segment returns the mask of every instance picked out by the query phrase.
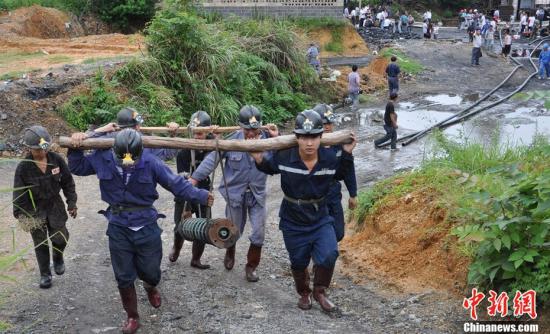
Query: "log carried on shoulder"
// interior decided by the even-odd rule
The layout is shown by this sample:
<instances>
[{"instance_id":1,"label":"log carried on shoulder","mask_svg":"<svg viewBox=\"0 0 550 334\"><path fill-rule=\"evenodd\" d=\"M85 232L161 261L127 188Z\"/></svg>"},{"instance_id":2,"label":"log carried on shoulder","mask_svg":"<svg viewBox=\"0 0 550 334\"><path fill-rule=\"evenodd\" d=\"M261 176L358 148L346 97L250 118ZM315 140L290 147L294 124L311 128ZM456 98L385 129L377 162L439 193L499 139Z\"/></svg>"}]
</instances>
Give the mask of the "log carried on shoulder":
<instances>
[{"instance_id":1,"label":"log carried on shoulder","mask_svg":"<svg viewBox=\"0 0 550 334\"><path fill-rule=\"evenodd\" d=\"M142 136L144 147L154 148L190 149L212 151L216 150L227 151L255 152L286 149L292 147L297 146L297 140L295 135L285 135L272 138L257 140L206 140L179 138L171 138L152 136ZM352 132L348 130L344 130L331 133L323 134L320 145L327 146L352 143ZM82 141L82 145L76 148L85 150L94 149L104 149L111 148L114 142L114 138L90 138ZM58 140L59 146L67 148L73 148L71 138L62 136Z\"/></svg>"},{"instance_id":2,"label":"log carried on shoulder","mask_svg":"<svg viewBox=\"0 0 550 334\"><path fill-rule=\"evenodd\" d=\"M181 127L176 130L176 133L180 134L181 133L187 133L190 129L192 132L213 133L229 133L237 131L242 128L238 126L219 127L215 127L209 126L211 127ZM139 131L143 133L148 133L167 134L173 132L166 127L140 127ZM267 130L266 126L260 128Z\"/></svg>"}]
</instances>

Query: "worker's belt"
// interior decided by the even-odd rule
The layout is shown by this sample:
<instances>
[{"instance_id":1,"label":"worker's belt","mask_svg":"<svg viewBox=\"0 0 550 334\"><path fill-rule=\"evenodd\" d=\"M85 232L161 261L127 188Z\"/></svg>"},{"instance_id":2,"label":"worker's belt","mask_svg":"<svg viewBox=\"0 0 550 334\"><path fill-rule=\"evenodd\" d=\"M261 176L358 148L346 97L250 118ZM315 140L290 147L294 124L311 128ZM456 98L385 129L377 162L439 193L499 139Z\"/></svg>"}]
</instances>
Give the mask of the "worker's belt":
<instances>
[{"instance_id":1,"label":"worker's belt","mask_svg":"<svg viewBox=\"0 0 550 334\"><path fill-rule=\"evenodd\" d=\"M316 209L317 211L319 208L319 203L324 202L326 197L322 197L318 199L297 199L284 195L285 200L294 204L300 205L309 204L313 205Z\"/></svg>"},{"instance_id":2,"label":"worker's belt","mask_svg":"<svg viewBox=\"0 0 550 334\"><path fill-rule=\"evenodd\" d=\"M111 211L112 214L117 215L118 215L123 212L132 212L155 208L151 205L147 206L133 206L129 207L117 205L111 205L106 209L108 210L102 210L97 213L104 214L107 212L105 211Z\"/></svg>"}]
</instances>

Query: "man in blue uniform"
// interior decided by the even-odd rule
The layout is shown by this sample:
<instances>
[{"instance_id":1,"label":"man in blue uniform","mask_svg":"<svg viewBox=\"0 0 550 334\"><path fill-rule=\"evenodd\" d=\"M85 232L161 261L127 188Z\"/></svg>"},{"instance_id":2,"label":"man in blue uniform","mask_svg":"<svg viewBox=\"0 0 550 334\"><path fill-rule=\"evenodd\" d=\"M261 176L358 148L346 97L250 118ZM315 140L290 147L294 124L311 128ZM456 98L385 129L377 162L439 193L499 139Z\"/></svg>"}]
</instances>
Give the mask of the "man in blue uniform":
<instances>
[{"instance_id":1,"label":"man in blue uniform","mask_svg":"<svg viewBox=\"0 0 550 334\"><path fill-rule=\"evenodd\" d=\"M96 174L99 180L102 200L110 205L103 213L108 220L107 234L109 238L109 247L112 265L124 308L127 313L128 318L122 329L123 333L134 333L139 327L139 316L137 310L137 298L134 283L136 276L143 280L150 304L157 309L161 304L160 292L156 287L161 277L160 265L162 257L161 229L157 224L157 219L164 216L158 213L153 204L159 197L156 187L158 183L177 197L196 203L212 205L213 197L208 191L195 188L181 176L177 176L157 157L143 150L141 135L135 129L124 129L116 135L113 149L95 151L89 155L84 155L82 151L77 149L69 149L68 156L69 168L73 174L83 176ZM79 142L78 136L73 142L76 148Z\"/></svg>"},{"instance_id":2,"label":"man in blue uniform","mask_svg":"<svg viewBox=\"0 0 550 334\"><path fill-rule=\"evenodd\" d=\"M209 151L183 149L178 152L176 159L177 172L181 174L192 175ZM177 228L182 219L191 218L193 212L197 218L211 218L211 211L209 207L188 202L175 197L174 221ZM207 269L211 266L201 263L201 258L205 248L205 243L198 240L192 241L192 257L190 265L195 268L202 269ZM190 128L197 127L211 127L211 117L204 111L198 111L191 116ZM171 251L169 255L169 260L173 262L177 261L184 242L184 238L174 231L174 243ZM193 132L193 139L214 139L213 133L197 132ZM211 190L211 181L209 176L207 178L198 183L198 189Z\"/></svg>"},{"instance_id":3,"label":"man in blue uniform","mask_svg":"<svg viewBox=\"0 0 550 334\"><path fill-rule=\"evenodd\" d=\"M255 282L259 280L256 270L261 258L261 252L265 236L265 225L267 213L266 208L266 174L258 171L252 158L244 152L223 152L219 154L225 161L223 172L223 178L220 184L219 190L226 202L226 215L239 229L241 235L243 234L248 214L252 230L249 238L250 242L245 269L246 280L250 282ZM239 115L239 124L241 129L228 138L238 140L261 139L278 136L278 131L276 125L268 124L268 132L261 131L262 123L261 113L256 107L247 105L241 108ZM210 152L189 179L195 185L204 180L214 171L218 162L218 152ZM235 246L227 248L224 260L224 265L227 270L231 270L235 262Z\"/></svg>"},{"instance_id":4,"label":"man in blue uniform","mask_svg":"<svg viewBox=\"0 0 550 334\"><path fill-rule=\"evenodd\" d=\"M337 241L340 242L343 238L345 234L345 222L344 213L341 201L342 199L342 189L340 181L334 180L326 197L329 214L334 218L334 225ZM348 190L349 194L348 206L351 211L357 207L357 185L356 181L355 168L352 168L349 173L344 174L344 182ZM321 116L325 133L333 133L333 123L336 119L331 107L325 104L318 104L313 109ZM331 147L336 153L336 157L340 157L342 154L342 145L336 145Z\"/></svg>"},{"instance_id":5,"label":"man in blue uniform","mask_svg":"<svg viewBox=\"0 0 550 334\"><path fill-rule=\"evenodd\" d=\"M298 141L298 147L278 151L272 154L251 153L259 170L271 175L281 173L281 185L284 196L279 212L280 226L289 256L296 289L300 296L297 307L306 310L312 307L308 267L312 257L314 262L314 282L313 296L325 312L332 312L337 308L326 296L325 291L330 285L338 252L338 247L332 219L328 212L326 195L335 179L342 179L353 167L353 157L351 153L355 145L355 139L351 144L343 145L342 156L338 157L333 149L320 146L323 127L321 117L314 110L306 110L296 117L295 133Z\"/></svg>"},{"instance_id":6,"label":"man in blue uniform","mask_svg":"<svg viewBox=\"0 0 550 334\"><path fill-rule=\"evenodd\" d=\"M385 71L387 76L389 91L389 95L393 94L393 93L397 94L399 90L399 79L400 69L397 63L397 59L395 56L391 56L391 63L387 66Z\"/></svg>"},{"instance_id":7,"label":"man in blue uniform","mask_svg":"<svg viewBox=\"0 0 550 334\"><path fill-rule=\"evenodd\" d=\"M311 43L306 55L308 63L312 66L317 73L319 76L320 74L320 65L319 54L319 50L315 45L314 43Z\"/></svg>"}]
</instances>

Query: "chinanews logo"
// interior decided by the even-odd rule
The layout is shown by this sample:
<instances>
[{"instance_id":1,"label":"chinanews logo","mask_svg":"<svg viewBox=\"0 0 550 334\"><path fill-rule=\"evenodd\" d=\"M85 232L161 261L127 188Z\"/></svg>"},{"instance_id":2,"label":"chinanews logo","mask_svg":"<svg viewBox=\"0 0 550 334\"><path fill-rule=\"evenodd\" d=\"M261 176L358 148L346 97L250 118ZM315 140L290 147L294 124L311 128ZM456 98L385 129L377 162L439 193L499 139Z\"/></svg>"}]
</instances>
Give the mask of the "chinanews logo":
<instances>
[{"instance_id":1,"label":"chinanews logo","mask_svg":"<svg viewBox=\"0 0 550 334\"><path fill-rule=\"evenodd\" d=\"M490 289L487 299L488 305L486 309L489 320L483 321L479 320L478 308L480 304L486 297L485 293L478 291L477 287L472 289L471 297L463 299L462 307L469 312L469 316L472 321L464 322L462 330L466 333L539 333L539 325L534 321L538 318L536 304L536 291L530 290L524 292L516 291L511 304L513 309L510 311L510 298L507 292L498 293ZM497 318L491 321L491 317Z\"/></svg>"}]
</instances>

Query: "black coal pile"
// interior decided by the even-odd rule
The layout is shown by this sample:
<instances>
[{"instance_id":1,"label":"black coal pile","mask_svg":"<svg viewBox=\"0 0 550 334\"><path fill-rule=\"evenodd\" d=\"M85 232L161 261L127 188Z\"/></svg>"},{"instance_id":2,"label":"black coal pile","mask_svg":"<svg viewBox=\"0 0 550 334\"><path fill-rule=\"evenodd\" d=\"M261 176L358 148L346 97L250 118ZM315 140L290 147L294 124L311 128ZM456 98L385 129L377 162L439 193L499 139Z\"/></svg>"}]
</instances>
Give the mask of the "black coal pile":
<instances>
[{"instance_id":1,"label":"black coal pile","mask_svg":"<svg viewBox=\"0 0 550 334\"><path fill-rule=\"evenodd\" d=\"M391 30L383 29L374 27L372 28L359 28L358 32L362 37L368 44L369 46L376 45L380 47L384 47L392 43L396 40L403 39L420 39L423 37L418 34L405 32L401 34L397 32L395 33Z\"/></svg>"}]
</instances>

